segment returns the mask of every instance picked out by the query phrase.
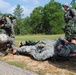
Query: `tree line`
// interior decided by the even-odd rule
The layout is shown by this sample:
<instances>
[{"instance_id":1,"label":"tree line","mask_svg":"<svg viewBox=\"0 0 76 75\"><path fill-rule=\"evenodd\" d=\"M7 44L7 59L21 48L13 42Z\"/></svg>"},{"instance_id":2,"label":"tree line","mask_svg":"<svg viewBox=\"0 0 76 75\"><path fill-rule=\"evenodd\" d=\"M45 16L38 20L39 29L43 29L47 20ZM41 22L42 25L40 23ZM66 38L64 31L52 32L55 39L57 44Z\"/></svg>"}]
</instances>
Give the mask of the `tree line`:
<instances>
[{"instance_id":1,"label":"tree line","mask_svg":"<svg viewBox=\"0 0 76 75\"><path fill-rule=\"evenodd\" d=\"M62 4L58 2L57 2L54 0L50 0L50 2L45 5L43 6L45 7L40 6L35 8L31 13L30 16L28 16L24 18L21 17L24 16L23 11L24 11L19 4L17 6L14 10L13 16L14 15L16 17L17 21L16 25L14 25L15 33L17 35L33 34L60 34L64 33L62 30L62 26L65 24L64 19L64 11L62 7ZM71 4L74 8L76 6L75 1L76 0L72 0L71 3ZM1 11L0 14L2 14Z\"/></svg>"}]
</instances>

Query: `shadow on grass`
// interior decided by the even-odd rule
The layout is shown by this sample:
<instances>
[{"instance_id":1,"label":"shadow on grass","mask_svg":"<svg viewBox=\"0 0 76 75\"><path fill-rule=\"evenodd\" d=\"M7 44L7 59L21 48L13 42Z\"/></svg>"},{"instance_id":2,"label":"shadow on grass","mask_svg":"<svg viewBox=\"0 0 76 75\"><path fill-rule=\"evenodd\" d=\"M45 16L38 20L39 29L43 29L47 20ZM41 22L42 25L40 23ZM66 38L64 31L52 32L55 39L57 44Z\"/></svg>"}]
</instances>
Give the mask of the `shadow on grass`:
<instances>
[{"instance_id":1,"label":"shadow on grass","mask_svg":"<svg viewBox=\"0 0 76 75\"><path fill-rule=\"evenodd\" d=\"M48 59L48 63L53 65L54 66L58 68L63 69L76 73L76 61L69 60L59 60L53 61L50 59ZM74 59L76 60L76 58Z\"/></svg>"},{"instance_id":2,"label":"shadow on grass","mask_svg":"<svg viewBox=\"0 0 76 75\"><path fill-rule=\"evenodd\" d=\"M52 61L50 58L45 60L44 61L48 61L48 63L58 68L70 71L76 73L76 61L69 60L64 60L66 59L62 60L59 60L59 59L55 61ZM27 53L22 54L24 53L20 53L20 55L29 57L33 60L37 61L39 60L34 59L32 56ZM74 59L76 60L76 58ZM43 61L42 61L42 62L43 62Z\"/></svg>"}]
</instances>

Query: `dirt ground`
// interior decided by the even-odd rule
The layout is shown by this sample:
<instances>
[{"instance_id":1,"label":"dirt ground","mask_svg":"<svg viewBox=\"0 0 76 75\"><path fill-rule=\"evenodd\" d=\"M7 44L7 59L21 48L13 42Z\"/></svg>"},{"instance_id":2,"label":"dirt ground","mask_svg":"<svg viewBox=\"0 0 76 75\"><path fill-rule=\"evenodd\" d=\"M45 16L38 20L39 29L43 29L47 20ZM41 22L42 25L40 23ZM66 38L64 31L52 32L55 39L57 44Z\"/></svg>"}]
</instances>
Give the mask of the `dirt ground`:
<instances>
[{"instance_id":1,"label":"dirt ground","mask_svg":"<svg viewBox=\"0 0 76 75\"><path fill-rule=\"evenodd\" d=\"M4 61L8 63L12 63L11 62L16 66L18 64L20 65L18 66L23 65L23 67L22 68L35 72L41 75L76 75L76 62L70 61L65 61L59 60L61 61L55 61L53 62L49 59L50 60L40 61L35 60L28 56L19 55L15 55L9 54L8 55L0 58L0 60ZM14 62L17 62L17 64L14 64ZM20 61L22 64L19 64Z\"/></svg>"}]
</instances>

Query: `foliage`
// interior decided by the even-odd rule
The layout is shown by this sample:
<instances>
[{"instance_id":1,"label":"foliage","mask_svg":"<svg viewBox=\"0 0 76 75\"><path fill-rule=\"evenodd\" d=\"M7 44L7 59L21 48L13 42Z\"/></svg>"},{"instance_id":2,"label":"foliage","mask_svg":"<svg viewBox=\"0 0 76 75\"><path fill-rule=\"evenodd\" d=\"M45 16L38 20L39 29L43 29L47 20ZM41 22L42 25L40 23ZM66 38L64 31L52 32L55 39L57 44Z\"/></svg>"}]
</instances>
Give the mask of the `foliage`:
<instances>
[{"instance_id":1,"label":"foliage","mask_svg":"<svg viewBox=\"0 0 76 75\"><path fill-rule=\"evenodd\" d=\"M61 30L63 23L64 25L64 19L62 5L60 3L56 2L53 0L50 1L50 2L43 7L40 6L34 9L30 16L31 22L30 20L30 24L32 27L32 33L36 33L49 34L54 34L63 33L62 28Z\"/></svg>"},{"instance_id":2,"label":"foliage","mask_svg":"<svg viewBox=\"0 0 76 75\"><path fill-rule=\"evenodd\" d=\"M20 8L22 7L18 4L16 8L14 10L14 14L13 12L14 15L18 20L22 18L23 14L22 14L24 10L22 9L24 8Z\"/></svg>"},{"instance_id":3,"label":"foliage","mask_svg":"<svg viewBox=\"0 0 76 75\"><path fill-rule=\"evenodd\" d=\"M17 22L15 26L14 25L15 34L18 35L22 33L21 30L23 24L23 20L22 19L18 19L20 20L17 20Z\"/></svg>"},{"instance_id":4,"label":"foliage","mask_svg":"<svg viewBox=\"0 0 76 75\"><path fill-rule=\"evenodd\" d=\"M44 26L43 25L44 29L44 31L47 35L48 33L51 34L55 34L62 33L61 28L64 23L63 13L62 6L60 3L56 2L53 0L51 0L49 3L44 6L44 15L43 13Z\"/></svg>"},{"instance_id":5,"label":"foliage","mask_svg":"<svg viewBox=\"0 0 76 75\"><path fill-rule=\"evenodd\" d=\"M76 8L76 2L72 7L72 8Z\"/></svg>"},{"instance_id":6,"label":"foliage","mask_svg":"<svg viewBox=\"0 0 76 75\"><path fill-rule=\"evenodd\" d=\"M62 28L62 27L64 24L64 12L62 8L62 5L58 2L57 2L54 0L50 0L50 2L45 5L43 6L45 7L40 6L35 8L34 9L30 15L29 17L22 18L23 14L23 10L24 12L23 8L20 8L22 7L18 4L14 10L13 15L16 17L17 21L16 25L14 25L15 33L17 35L33 34L58 34L63 33Z\"/></svg>"},{"instance_id":7,"label":"foliage","mask_svg":"<svg viewBox=\"0 0 76 75\"><path fill-rule=\"evenodd\" d=\"M72 0L70 4L73 6L76 2L76 0Z\"/></svg>"},{"instance_id":8,"label":"foliage","mask_svg":"<svg viewBox=\"0 0 76 75\"><path fill-rule=\"evenodd\" d=\"M2 15L2 13L0 11L0 15Z\"/></svg>"},{"instance_id":9,"label":"foliage","mask_svg":"<svg viewBox=\"0 0 76 75\"><path fill-rule=\"evenodd\" d=\"M30 21L30 17L25 17L27 18L24 18L23 24L24 22L23 27L24 29L25 27L24 32L25 30L24 34L28 34L31 33L32 27L31 29Z\"/></svg>"},{"instance_id":10,"label":"foliage","mask_svg":"<svg viewBox=\"0 0 76 75\"><path fill-rule=\"evenodd\" d=\"M43 15L42 13L43 11L43 7L39 6L40 7L35 8L31 14L30 19L30 21L31 19L30 24L32 28L32 33L42 33L43 31L43 27L42 29L43 23L42 19Z\"/></svg>"},{"instance_id":11,"label":"foliage","mask_svg":"<svg viewBox=\"0 0 76 75\"><path fill-rule=\"evenodd\" d=\"M18 34L23 34L21 35L28 34L40 34L38 33L43 34L56 34L63 33L62 29L61 29L64 23L64 19L63 12L64 14L62 7L63 6L59 3L54 1L55 0L50 0L50 2L43 7L41 6L35 8L30 15L30 17L27 17L23 19L18 19L17 24L15 27L15 33ZM22 8L21 10L20 5L16 5L18 6L16 7L14 13L17 18L21 18L21 15L19 14L22 14Z\"/></svg>"},{"instance_id":12,"label":"foliage","mask_svg":"<svg viewBox=\"0 0 76 75\"><path fill-rule=\"evenodd\" d=\"M76 8L76 0L72 0L70 4L71 6L72 4L72 8Z\"/></svg>"},{"instance_id":13,"label":"foliage","mask_svg":"<svg viewBox=\"0 0 76 75\"><path fill-rule=\"evenodd\" d=\"M23 23L23 19L21 19L23 15L22 12L23 14L23 8L20 8L22 7L18 4L16 8L14 9L14 13L13 13L17 20L17 22L15 26L14 25L15 30L15 34L20 35L18 34L22 34L22 30L25 30L22 28ZM24 31L24 32L25 32L26 31Z\"/></svg>"}]
</instances>

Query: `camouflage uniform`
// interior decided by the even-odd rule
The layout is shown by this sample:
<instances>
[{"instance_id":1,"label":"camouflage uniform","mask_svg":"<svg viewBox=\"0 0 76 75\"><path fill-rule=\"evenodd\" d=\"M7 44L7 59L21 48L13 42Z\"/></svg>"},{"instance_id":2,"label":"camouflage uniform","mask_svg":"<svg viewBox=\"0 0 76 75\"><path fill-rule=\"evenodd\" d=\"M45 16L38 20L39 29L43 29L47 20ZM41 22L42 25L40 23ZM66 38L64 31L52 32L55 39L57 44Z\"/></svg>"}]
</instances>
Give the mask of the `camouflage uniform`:
<instances>
[{"instance_id":1,"label":"camouflage uniform","mask_svg":"<svg viewBox=\"0 0 76 75\"><path fill-rule=\"evenodd\" d=\"M57 41L53 40L43 40L36 44L37 45L31 46L23 46L19 48L18 47L14 47L14 49L15 49L20 53L30 53L31 52L33 57L37 60L44 60L51 57L56 56L60 55L58 56L64 56L65 57L69 56L70 52L74 52L73 51L76 47L76 45L74 44L70 44L62 47L59 53L58 50L57 46L60 44L64 45L64 44L63 40L59 38Z\"/></svg>"},{"instance_id":2,"label":"camouflage uniform","mask_svg":"<svg viewBox=\"0 0 76 75\"><path fill-rule=\"evenodd\" d=\"M56 41L54 40L43 40L41 41L35 45L31 46L24 46L17 48L19 47L15 47L13 48L17 50L17 52L22 53L27 53L25 52L30 53L31 52L34 58L38 60L44 60L53 56L54 54L54 48L53 43L54 45Z\"/></svg>"},{"instance_id":3,"label":"camouflage uniform","mask_svg":"<svg viewBox=\"0 0 76 75\"><path fill-rule=\"evenodd\" d=\"M5 24L4 30L5 29L7 35L11 37L15 37L11 35L15 34L14 33L14 31L13 24L11 22L11 20L7 17L5 17L5 21L6 19Z\"/></svg>"},{"instance_id":4,"label":"camouflage uniform","mask_svg":"<svg viewBox=\"0 0 76 75\"><path fill-rule=\"evenodd\" d=\"M1 23L0 24L0 25L4 24L4 26L0 27L0 34L7 34L8 36L8 40L7 38L8 41L7 42L9 42L10 42L11 46L15 45L15 43L14 38L15 40L14 32L13 23L11 23L11 21L8 17L4 16L0 16L0 22L3 22ZM0 56L3 55L1 56L5 55L7 47L7 44L4 43L6 43L6 42L5 42L0 44L6 44L5 45L6 47L4 49L4 46L1 52L0 50ZM11 40L13 41L10 41ZM1 48L0 47L0 49L1 49Z\"/></svg>"},{"instance_id":5,"label":"camouflage uniform","mask_svg":"<svg viewBox=\"0 0 76 75\"><path fill-rule=\"evenodd\" d=\"M11 44L15 45L14 41L15 37L13 25L14 24L10 22L12 21L7 17L3 16L5 17L2 17L4 21L4 27L1 27L2 31L3 29L2 34L4 30L5 32L9 37L13 39L13 43Z\"/></svg>"},{"instance_id":6,"label":"camouflage uniform","mask_svg":"<svg viewBox=\"0 0 76 75\"><path fill-rule=\"evenodd\" d=\"M0 56L3 56L7 54L7 49L11 49L11 45L14 40L5 34L0 34ZM7 46L8 42L10 42L9 46L8 44Z\"/></svg>"},{"instance_id":7,"label":"camouflage uniform","mask_svg":"<svg viewBox=\"0 0 76 75\"><path fill-rule=\"evenodd\" d=\"M70 10L66 10L64 14L64 19L66 24L62 27L63 31L65 32L65 36L67 40L70 40L70 36L73 34L76 34L76 9L70 8L68 9Z\"/></svg>"},{"instance_id":8,"label":"camouflage uniform","mask_svg":"<svg viewBox=\"0 0 76 75\"><path fill-rule=\"evenodd\" d=\"M70 55L68 54L75 53L76 53L76 44L72 43L68 44L63 46L58 54L59 56L68 57Z\"/></svg>"}]
</instances>

